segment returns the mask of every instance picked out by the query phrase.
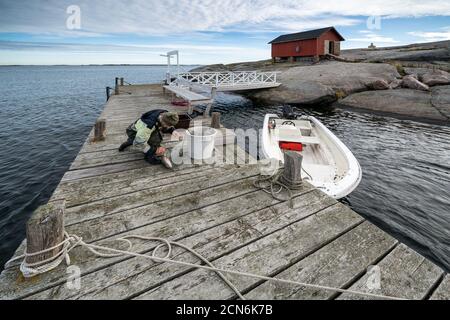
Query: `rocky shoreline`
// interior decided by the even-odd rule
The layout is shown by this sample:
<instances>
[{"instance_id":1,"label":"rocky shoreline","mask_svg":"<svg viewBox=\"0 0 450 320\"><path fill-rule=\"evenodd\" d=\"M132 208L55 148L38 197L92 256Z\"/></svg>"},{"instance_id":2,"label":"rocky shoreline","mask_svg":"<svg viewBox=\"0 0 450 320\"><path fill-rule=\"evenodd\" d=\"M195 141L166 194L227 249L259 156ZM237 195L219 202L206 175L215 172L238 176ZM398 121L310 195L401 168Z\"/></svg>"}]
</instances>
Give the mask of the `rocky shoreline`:
<instances>
[{"instance_id":1,"label":"rocky shoreline","mask_svg":"<svg viewBox=\"0 0 450 320\"><path fill-rule=\"evenodd\" d=\"M384 113L405 118L450 124L450 72L450 41L377 49L373 50L363 49L343 50L340 58L330 56L317 63L305 62L273 64L269 61L250 62L225 65L211 65L198 68L193 71L240 71L244 70L279 71L279 81L283 84L277 88L249 92L243 93L249 98L266 104L290 104L302 106L328 105L377 113Z\"/></svg>"}]
</instances>

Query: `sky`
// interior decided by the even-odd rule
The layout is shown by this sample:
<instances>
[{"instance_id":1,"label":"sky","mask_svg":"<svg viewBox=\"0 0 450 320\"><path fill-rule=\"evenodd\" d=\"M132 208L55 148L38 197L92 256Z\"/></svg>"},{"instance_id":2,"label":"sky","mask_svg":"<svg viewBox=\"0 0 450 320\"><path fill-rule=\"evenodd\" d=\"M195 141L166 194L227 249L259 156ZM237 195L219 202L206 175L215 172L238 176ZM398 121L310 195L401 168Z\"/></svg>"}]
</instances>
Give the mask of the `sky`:
<instances>
[{"instance_id":1,"label":"sky","mask_svg":"<svg viewBox=\"0 0 450 320\"><path fill-rule=\"evenodd\" d=\"M107 64L163 64L167 61L160 55L172 50L179 50L181 64L207 64L262 60L270 58L270 46L268 42L280 35L331 26L336 27L346 40L341 45L342 49L366 47L372 43L379 47L445 40L450 40L450 0L342 0L338 1L322 0L126 0L0 0L0 65Z\"/></svg>"}]
</instances>

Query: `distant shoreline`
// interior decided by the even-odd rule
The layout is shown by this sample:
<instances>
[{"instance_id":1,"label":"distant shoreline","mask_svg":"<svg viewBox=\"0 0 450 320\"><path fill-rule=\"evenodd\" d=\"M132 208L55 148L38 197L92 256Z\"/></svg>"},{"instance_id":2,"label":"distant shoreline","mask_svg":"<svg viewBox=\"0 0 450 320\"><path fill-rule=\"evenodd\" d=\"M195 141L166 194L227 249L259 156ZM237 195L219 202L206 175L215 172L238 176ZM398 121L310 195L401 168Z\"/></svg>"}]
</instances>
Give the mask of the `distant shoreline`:
<instances>
[{"instance_id":1,"label":"distant shoreline","mask_svg":"<svg viewBox=\"0 0 450 320\"><path fill-rule=\"evenodd\" d=\"M158 66L165 67L168 65L166 64L84 64L80 65L64 64L60 64L58 65L0 65L0 67L67 67L76 66L83 67L102 66L100 67L109 66L122 66L126 67L131 66ZM179 66L201 66L203 65L193 64L191 65L185 64Z\"/></svg>"}]
</instances>

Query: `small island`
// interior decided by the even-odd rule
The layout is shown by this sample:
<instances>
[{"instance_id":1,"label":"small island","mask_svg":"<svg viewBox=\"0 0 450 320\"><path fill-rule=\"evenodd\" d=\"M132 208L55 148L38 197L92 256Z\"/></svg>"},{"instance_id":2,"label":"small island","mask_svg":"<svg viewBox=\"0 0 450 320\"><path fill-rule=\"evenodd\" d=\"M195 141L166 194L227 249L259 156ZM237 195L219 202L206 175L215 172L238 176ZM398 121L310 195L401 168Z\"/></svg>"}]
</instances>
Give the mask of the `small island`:
<instances>
[{"instance_id":1,"label":"small island","mask_svg":"<svg viewBox=\"0 0 450 320\"><path fill-rule=\"evenodd\" d=\"M279 71L279 81L283 84L276 88L249 92L244 95L263 104L289 104L301 106L331 106L343 108L361 109L370 112L387 114L402 118L413 119L427 122L450 123L450 40L430 43L371 49L361 49L341 50L339 55L327 54L317 59L302 59L295 61L289 60L275 63L271 60L237 63L225 65L219 64L199 67L191 71L247 71L251 70L270 71Z\"/></svg>"}]
</instances>

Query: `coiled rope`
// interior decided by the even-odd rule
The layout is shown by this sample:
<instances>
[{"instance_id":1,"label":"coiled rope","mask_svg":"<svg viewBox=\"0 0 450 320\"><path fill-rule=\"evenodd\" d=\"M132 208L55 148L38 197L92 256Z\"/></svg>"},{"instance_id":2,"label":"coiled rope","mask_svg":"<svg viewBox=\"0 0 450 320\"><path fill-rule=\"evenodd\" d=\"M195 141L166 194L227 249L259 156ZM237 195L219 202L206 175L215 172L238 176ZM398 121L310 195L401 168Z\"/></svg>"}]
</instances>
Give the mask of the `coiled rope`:
<instances>
[{"instance_id":1,"label":"coiled rope","mask_svg":"<svg viewBox=\"0 0 450 320\"><path fill-rule=\"evenodd\" d=\"M268 176L261 175L258 179L253 182L254 187L263 191L271 195L275 199L282 202L287 201L291 210L294 206L293 201L293 190L297 190L301 189L302 181L298 182L290 181L283 175L285 169L281 168L274 175ZM285 189L288 194L287 198L279 196Z\"/></svg>"},{"instance_id":2,"label":"coiled rope","mask_svg":"<svg viewBox=\"0 0 450 320\"><path fill-rule=\"evenodd\" d=\"M293 285L328 291L358 295L372 298L392 300L406 300L401 298L370 293L319 285L287 280L249 273L226 269L216 268L210 261L194 250L180 243L171 241L163 238L132 235L116 239L119 242L125 242L129 247L125 250L117 249L109 247L91 244L84 242L82 238L76 235L70 235L65 231L65 239L59 244L51 248L34 253L25 253L7 262L6 266L10 267L10 263L23 259L20 265L20 269L24 274L30 277L55 269L64 259L69 266L70 263L69 252L79 246L86 248L95 255L100 257L107 258L126 256L145 258L153 261L162 263L165 262L183 266L206 270L215 272L236 294L240 299L245 300L245 298L242 294L224 275L225 273L234 275L243 276L266 281ZM207 265L201 265L171 259L172 250L172 246L177 246L193 254ZM133 243L129 239L135 239L161 242L154 249L151 255L131 251L133 247ZM38 263L30 264L26 262L26 258L46 253L61 246L61 251L54 257ZM158 257L157 252L165 245L168 252L165 257Z\"/></svg>"}]
</instances>

